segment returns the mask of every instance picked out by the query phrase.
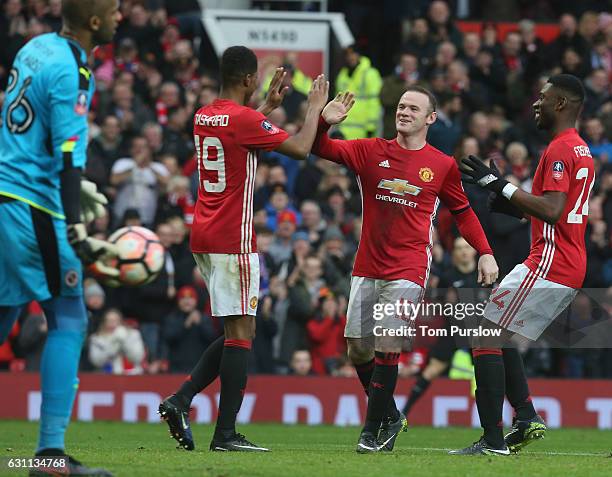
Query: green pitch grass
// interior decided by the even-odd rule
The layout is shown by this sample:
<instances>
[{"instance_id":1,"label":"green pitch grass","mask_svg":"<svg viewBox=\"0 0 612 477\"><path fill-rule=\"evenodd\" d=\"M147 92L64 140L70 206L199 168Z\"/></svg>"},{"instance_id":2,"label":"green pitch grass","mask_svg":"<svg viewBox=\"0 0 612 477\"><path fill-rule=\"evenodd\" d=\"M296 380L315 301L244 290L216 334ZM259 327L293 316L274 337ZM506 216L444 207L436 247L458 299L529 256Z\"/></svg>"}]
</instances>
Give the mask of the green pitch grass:
<instances>
[{"instance_id":1,"label":"green pitch grass","mask_svg":"<svg viewBox=\"0 0 612 477\"><path fill-rule=\"evenodd\" d=\"M239 453L212 453L207 450L212 432L212 426L193 425L196 451L176 450L174 441L169 436L166 425L98 422L94 423L72 423L67 435L68 449L74 456L92 466L102 466L111 470L118 476L202 476L225 477L244 476L331 477L450 476L569 476L612 476L612 432L582 429L549 430L546 439L533 444L519 454L508 457L477 456L473 457L450 456L445 453L447 449L466 446L479 437L478 429L412 427L398 438L395 451L389 454L361 455L354 451L359 432L358 428L340 428L328 426L289 426L266 424L240 426L239 430L257 444L271 447L272 452L265 454ZM0 456L24 457L30 456L37 437L37 423L4 421L0 423ZM0 475L24 475L3 468Z\"/></svg>"}]
</instances>

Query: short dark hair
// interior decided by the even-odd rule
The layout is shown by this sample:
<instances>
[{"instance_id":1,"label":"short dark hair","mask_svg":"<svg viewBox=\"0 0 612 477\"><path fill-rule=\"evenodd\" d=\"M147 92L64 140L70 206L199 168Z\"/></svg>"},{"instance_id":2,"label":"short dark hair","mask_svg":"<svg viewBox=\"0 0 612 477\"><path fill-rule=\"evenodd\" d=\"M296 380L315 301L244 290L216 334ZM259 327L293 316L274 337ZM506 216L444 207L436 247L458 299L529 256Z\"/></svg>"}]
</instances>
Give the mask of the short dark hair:
<instances>
[{"instance_id":1,"label":"short dark hair","mask_svg":"<svg viewBox=\"0 0 612 477\"><path fill-rule=\"evenodd\" d=\"M567 94L569 100L577 102L581 104L584 102L585 96L585 89L580 79L573 75L569 74L558 74L552 76L548 79L548 83L552 84L555 87Z\"/></svg>"},{"instance_id":2,"label":"short dark hair","mask_svg":"<svg viewBox=\"0 0 612 477\"><path fill-rule=\"evenodd\" d=\"M220 66L221 75L223 84L227 86L239 83L246 75L257 73L257 58L254 52L250 49L244 46L233 46L226 49L223 54L221 59Z\"/></svg>"},{"instance_id":3,"label":"short dark hair","mask_svg":"<svg viewBox=\"0 0 612 477\"><path fill-rule=\"evenodd\" d=\"M89 21L92 16L101 14L101 8L105 2L101 2L98 0L62 0L62 16L64 21L72 28L87 28Z\"/></svg>"},{"instance_id":4,"label":"short dark hair","mask_svg":"<svg viewBox=\"0 0 612 477\"><path fill-rule=\"evenodd\" d=\"M437 100L435 96L432 92L425 88L417 85L408 86L405 90L405 92L417 92L425 95L428 97L431 111L429 112L435 112L437 109Z\"/></svg>"}]
</instances>

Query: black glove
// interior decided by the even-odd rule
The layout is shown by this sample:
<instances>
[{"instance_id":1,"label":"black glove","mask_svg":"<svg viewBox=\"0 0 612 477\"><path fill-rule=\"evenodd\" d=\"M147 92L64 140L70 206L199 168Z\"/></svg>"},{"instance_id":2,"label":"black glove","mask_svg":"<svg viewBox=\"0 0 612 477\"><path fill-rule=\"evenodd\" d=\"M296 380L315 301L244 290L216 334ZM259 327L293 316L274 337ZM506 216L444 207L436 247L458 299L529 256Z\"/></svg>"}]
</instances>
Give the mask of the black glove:
<instances>
[{"instance_id":1,"label":"black glove","mask_svg":"<svg viewBox=\"0 0 612 477\"><path fill-rule=\"evenodd\" d=\"M524 214L519 208L512 204L509 200L502 196L493 193L488 196L488 209L489 211L503 214L515 217L519 219L524 218Z\"/></svg>"},{"instance_id":2,"label":"black glove","mask_svg":"<svg viewBox=\"0 0 612 477\"><path fill-rule=\"evenodd\" d=\"M491 161L491 167L486 166L481 159L475 156L471 155L467 158L462 159L461 164L462 162L461 172L471 178L463 181L465 182L472 183L496 193L497 195L501 195L503 189L508 182L502 176L500 172L496 167L493 161Z\"/></svg>"}]
</instances>

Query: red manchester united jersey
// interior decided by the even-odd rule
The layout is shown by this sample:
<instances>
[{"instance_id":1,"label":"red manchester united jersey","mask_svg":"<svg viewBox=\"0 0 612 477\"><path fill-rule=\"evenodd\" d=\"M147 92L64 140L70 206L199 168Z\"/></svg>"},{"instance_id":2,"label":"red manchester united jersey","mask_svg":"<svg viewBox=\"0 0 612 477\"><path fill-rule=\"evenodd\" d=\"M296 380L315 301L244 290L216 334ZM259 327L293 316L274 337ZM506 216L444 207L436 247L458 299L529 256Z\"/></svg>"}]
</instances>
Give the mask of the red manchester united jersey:
<instances>
[{"instance_id":1,"label":"red manchester united jersey","mask_svg":"<svg viewBox=\"0 0 612 477\"><path fill-rule=\"evenodd\" d=\"M588 215L588 199L595 180L592 157L588 147L573 127L558 134L544 151L535 173L532 189L532 194L539 196L548 191L563 191L567 197L565 208L559 220L554 226L533 217L531 219L532 244L530 254L524 264L539 277L573 288L578 288L582 286L586 270L586 260L585 237Z\"/></svg>"},{"instance_id":2,"label":"red manchester united jersey","mask_svg":"<svg viewBox=\"0 0 612 477\"><path fill-rule=\"evenodd\" d=\"M352 275L386 280L407 279L424 287L427 281L431 260L431 250L433 246L433 223L440 200L454 212L470 206L463 189L459 171L453 158L444 154L427 143L421 150L408 150L401 147L396 140L386 140L377 138L347 141L329 139L327 135L319 133L312 153L345 165L354 171L361 191L363 206L363 221L361 237Z\"/></svg>"},{"instance_id":3,"label":"red manchester united jersey","mask_svg":"<svg viewBox=\"0 0 612 477\"><path fill-rule=\"evenodd\" d=\"M256 251L256 241L253 229L253 194L258 155L258 151L275 149L288 138L288 134L270 123L263 114L259 112L226 99L218 99L209 105L198 110L194 118L194 135L199 177L199 189L191 235L191 250L197 253L250 253Z\"/></svg>"}]
</instances>

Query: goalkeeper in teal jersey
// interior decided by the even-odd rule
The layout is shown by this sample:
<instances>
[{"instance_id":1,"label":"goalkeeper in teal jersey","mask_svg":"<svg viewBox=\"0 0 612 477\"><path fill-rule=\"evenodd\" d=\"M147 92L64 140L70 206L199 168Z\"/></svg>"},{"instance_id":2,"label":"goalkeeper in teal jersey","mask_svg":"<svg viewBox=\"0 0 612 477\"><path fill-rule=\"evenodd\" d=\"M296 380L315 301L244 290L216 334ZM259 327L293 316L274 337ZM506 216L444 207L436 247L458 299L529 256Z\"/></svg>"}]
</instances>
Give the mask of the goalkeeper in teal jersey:
<instances>
[{"instance_id":1,"label":"goalkeeper in teal jersey","mask_svg":"<svg viewBox=\"0 0 612 477\"><path fill-rule=\"evenodd\" d=\"M63 30L58 34L54 33L36 36L19 51L11 68L0 120L0 297L0 343L5 341L23 306L33 300L39 301L44 310L48 325L48 334L41 362L41 387L42 397L39 442L36 455L65 455L64 438L76 393L78 364L87 326L87 316L82 294L82 264L99 263L109 276L118 272L98 262L104 256L116 254L110 243L87 237L85 212L96 212L105 199L89 187L82 188L81 174L85 166L88 129L87 114L94 90L94 80L86 59L94 47L111 41L120 19L118 0L62 0ZM67 457L67 475L112 475L105 470L89 468ZM46 475L45 468L32 471L33 475Z\"/></svg>"}]
</instances>

